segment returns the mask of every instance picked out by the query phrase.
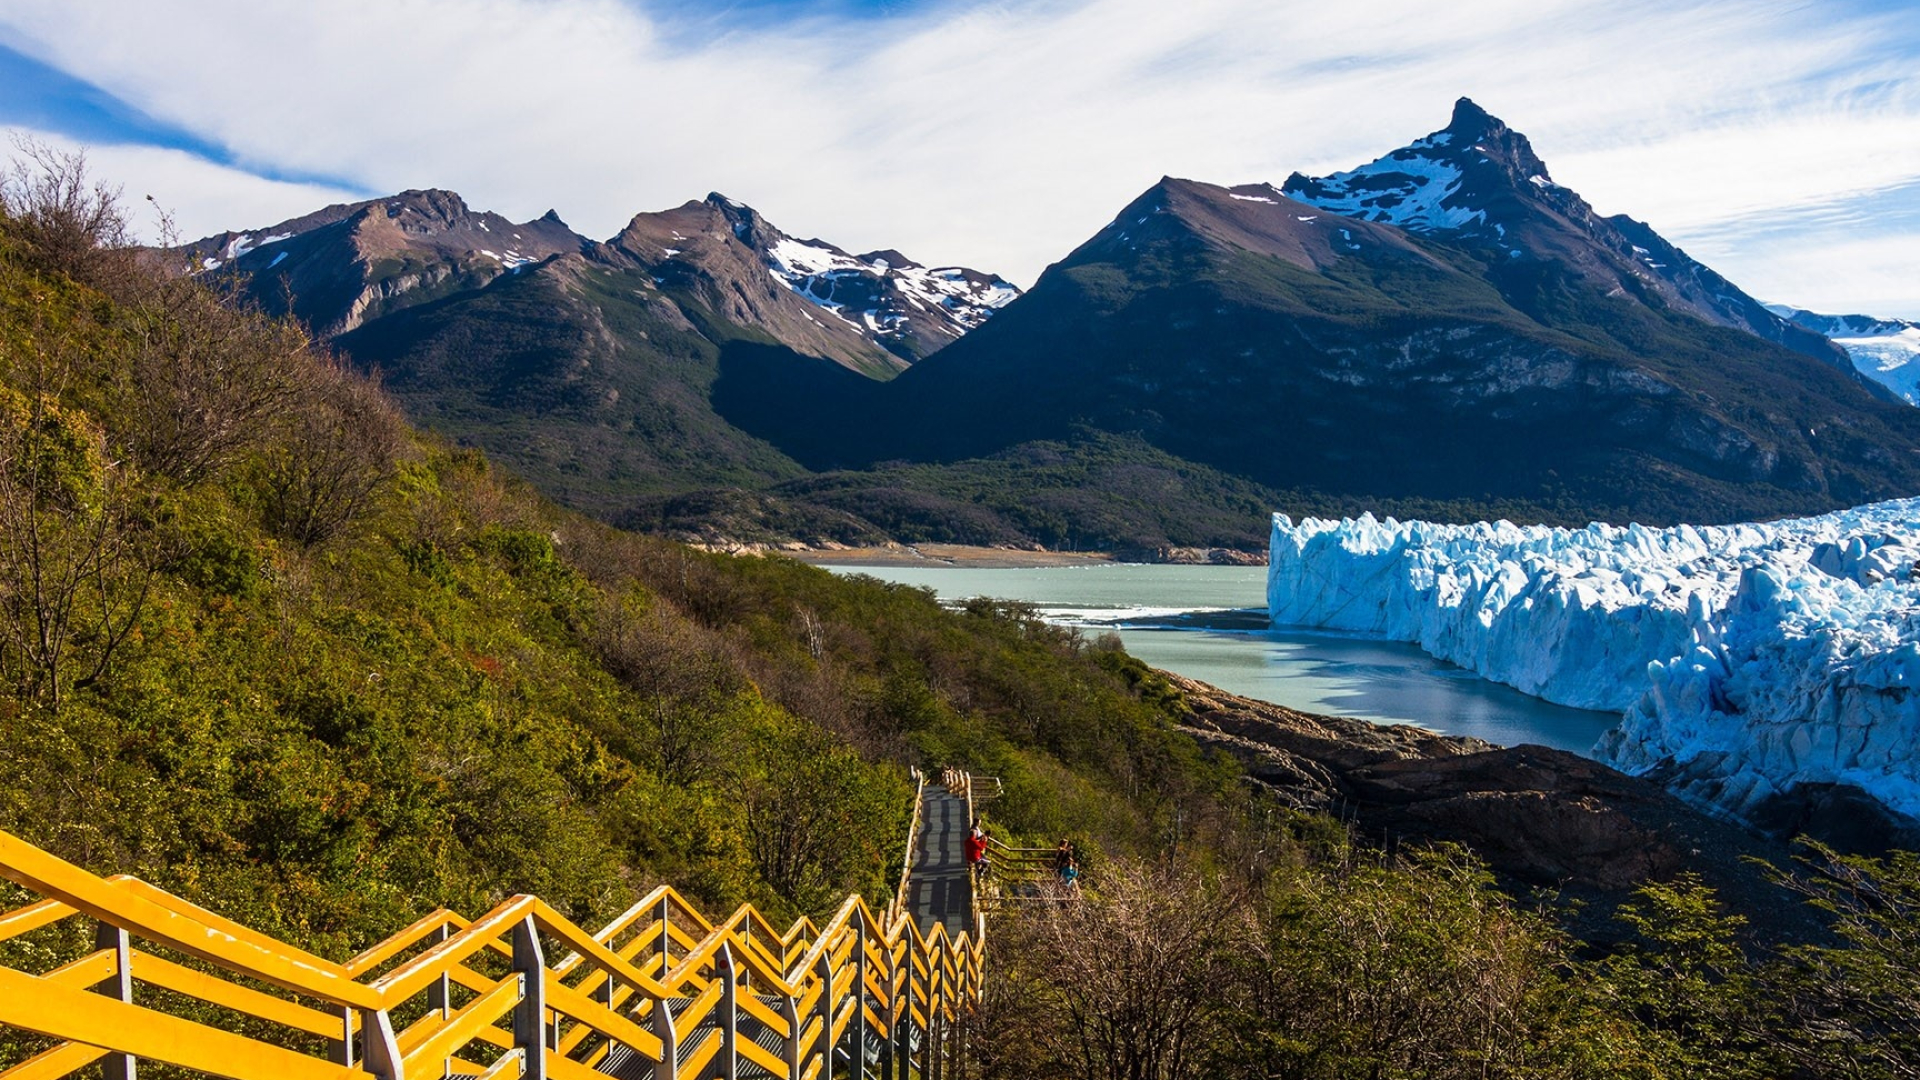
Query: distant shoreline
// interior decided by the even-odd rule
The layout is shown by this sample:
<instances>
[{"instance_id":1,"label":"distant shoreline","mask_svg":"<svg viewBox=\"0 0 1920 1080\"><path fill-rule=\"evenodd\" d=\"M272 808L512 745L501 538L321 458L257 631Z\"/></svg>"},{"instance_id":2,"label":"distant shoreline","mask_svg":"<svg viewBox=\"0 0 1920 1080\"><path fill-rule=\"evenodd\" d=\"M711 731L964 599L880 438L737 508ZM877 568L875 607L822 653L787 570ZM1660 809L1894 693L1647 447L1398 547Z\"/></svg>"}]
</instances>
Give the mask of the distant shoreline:
<instances>
[{"instance_id":1,"label":"distant shoreline","mask_svg":"<svg viewBox=\"0 0 1920 1080\"><path fill-rule=\"evenodd\" d=\"M1163 565L1266 565L1265 557L1231 549L1167 547L1117 552L1068 552L951 544L889 544L879 546L819 548L789 547L772 551L805 563L826 566L866 565L896 567L911 566L992 569L1044 568L1124 563Z\"/></svg>"},{"instance_id":2,"label":"distant shoreline","mask_svg":"<svg viewBox=\"0 0 1920 1080\"><path fill-rule=\"evenodd\" d=\"M1111 553L1085 553L1014 549L952 544L889 545L880 546L821 549L783 550L778 553L802 562L825 566L915 566L992 569L1058 567L1109 564L1119 561Z\"/></svg>"}]
</instances>

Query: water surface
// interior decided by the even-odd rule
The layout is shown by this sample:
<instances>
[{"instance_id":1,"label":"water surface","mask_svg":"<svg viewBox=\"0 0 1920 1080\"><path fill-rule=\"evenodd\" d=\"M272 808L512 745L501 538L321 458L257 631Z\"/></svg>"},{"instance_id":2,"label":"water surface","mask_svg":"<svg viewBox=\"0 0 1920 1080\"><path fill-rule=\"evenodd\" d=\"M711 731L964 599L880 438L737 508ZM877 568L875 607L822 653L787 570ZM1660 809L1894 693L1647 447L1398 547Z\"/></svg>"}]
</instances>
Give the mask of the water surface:
<instances>
[{"instance_id":1,"label":"water surface","mask_svg":"<svg viewBox=\"0 0 1920 1080\"><path fill-rule=\"evenodd\" d=\"M1118 634L1129 652L1151 665L1216 685L1229 692L1312 712L1353 717L1379 723L1407 723L1505 745L1535 743L1586 754L1601 734L1619 721L1618 715L1557 706L1484 679L1472 672L1432 658L1413 645L1327 631L1269 627L1265 607L1266 568L1127 564L1005 569L940 567L832 566L834 573L865 573L884 580L931 588L945 602L983 595L1033 603L1048 620Z\"/></svg>"}]
</instances>

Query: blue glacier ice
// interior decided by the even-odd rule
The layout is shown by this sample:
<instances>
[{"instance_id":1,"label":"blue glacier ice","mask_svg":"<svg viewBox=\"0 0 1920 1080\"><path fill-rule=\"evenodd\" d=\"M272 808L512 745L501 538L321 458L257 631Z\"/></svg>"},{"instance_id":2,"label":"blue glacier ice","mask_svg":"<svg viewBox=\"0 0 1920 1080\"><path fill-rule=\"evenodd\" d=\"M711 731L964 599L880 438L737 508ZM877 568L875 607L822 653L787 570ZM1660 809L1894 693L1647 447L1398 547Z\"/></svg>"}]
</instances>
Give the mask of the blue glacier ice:
<instances>
[{"instance_id":1,"label":"blue glacier ice","mask_svg":"<svg viewBox=\"0 0 1920 1080\"><path fill-rule=\"evenodd\" d=\"M1552 528L1497 522L1460 526L1361 518L1333 521L1274 516L1267 587L1272 622L1364 632L1418 644L1431 654L1550 701L1624 714L1596 748L1597 756L1633 774L1659 769L1682 794L1738 817L1805 782L1856 785L1899 814L1920 814L1920 500L1901 500L1795 520L1722 526Z\"/></svg>"}]
</instances>

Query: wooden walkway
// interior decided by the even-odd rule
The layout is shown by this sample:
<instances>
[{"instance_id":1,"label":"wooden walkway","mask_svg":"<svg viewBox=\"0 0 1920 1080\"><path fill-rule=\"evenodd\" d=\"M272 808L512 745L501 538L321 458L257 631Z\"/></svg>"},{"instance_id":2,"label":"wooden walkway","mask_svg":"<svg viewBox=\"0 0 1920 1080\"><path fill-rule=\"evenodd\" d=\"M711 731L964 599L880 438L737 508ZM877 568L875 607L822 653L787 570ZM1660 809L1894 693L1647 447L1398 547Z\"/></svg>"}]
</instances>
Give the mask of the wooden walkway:
<instances>
[{"instance_id":1,"label":"wooden walkway","mask_svg":"<svg viewBox=\"0 0 1920 1080\"><path fill-rule=\"evenodd\" d=\"M967 819L968 803L939 785L929 784L923 789L921 823L909 879L908 909L915 917L922 934L930 933L934 925L944 925L950 939L973 929L972 897L963 845L971 824Z\"/></svg>"}]
</instances>

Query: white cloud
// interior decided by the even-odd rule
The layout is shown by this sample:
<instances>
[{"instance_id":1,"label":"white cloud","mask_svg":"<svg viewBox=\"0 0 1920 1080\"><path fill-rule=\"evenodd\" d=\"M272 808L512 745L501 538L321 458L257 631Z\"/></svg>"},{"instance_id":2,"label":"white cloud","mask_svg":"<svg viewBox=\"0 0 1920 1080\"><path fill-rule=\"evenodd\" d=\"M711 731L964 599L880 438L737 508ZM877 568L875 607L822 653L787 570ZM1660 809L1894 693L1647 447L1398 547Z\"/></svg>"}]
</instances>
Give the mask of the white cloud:
<instances>
[{"instance_id":1,"label":"white cloud","mask_svg":"<svg viewBox=\"0 0 1920 1080\"><path fill-rule=\"evenodd\" d=\"M1718 268L1732 264L1734 270L1723 270L1751 294L1762 299L1830 314L1858 314L1920 321L1920 299L1915 289L1920 280L1920 229L1907 229L1873 236L1851 236L1824 231L1806 235L1776 235L1744 245L1737 253L1716 251L1710 241L1689 251Z\"/></svg>"},{"instance_id":2,"label":"white cloud","mask_svg":"<svg viewBox=\"0 0 1920 1080\"><path fill-rule=\"evenodd\" d=\"M754 204L784 229L857 248L896 247L926 261L965 262L1025 280L1093 232L1163 172L1233 183L1350 166L1444 124L1452 98L1465 93L1531 136L1558 178L1606 209L1684 232L1920 178L1920 89L1911 55L1919 32L1889 18L1847 17L1834 5L1648 0L1466 0L1439 11L1426 1L1110 0L938 8L873 24L814 20L679 45L639 8L611 0L352 0L279 6L243 0L9 0L4 20L22 47L168 121L229 147L243 165L348 178L371 191L440 185L516 218L554 208L588 235L609 236L635 211L670 206L715 188Z\"/></svg>"},{"instance_id":3,"label":"white cloud","mask_svg":"<svg viewBox=\"0 0 1920 1080\"><path fill-rule=\"evenodd\" d=\"M270 180L181 151L138 145L80 145L56 133L11 127L0 129L0 139L30 138L59 151L84 151L91 176L122 186L123 203L138 238L149 243L158 239L159 218L155 210L165 210L183 241L234 228L278 222L333 203L359 200L367 195L321 185Z\"/></svg>"}]
</instances>

